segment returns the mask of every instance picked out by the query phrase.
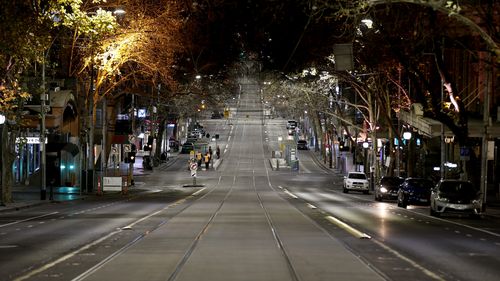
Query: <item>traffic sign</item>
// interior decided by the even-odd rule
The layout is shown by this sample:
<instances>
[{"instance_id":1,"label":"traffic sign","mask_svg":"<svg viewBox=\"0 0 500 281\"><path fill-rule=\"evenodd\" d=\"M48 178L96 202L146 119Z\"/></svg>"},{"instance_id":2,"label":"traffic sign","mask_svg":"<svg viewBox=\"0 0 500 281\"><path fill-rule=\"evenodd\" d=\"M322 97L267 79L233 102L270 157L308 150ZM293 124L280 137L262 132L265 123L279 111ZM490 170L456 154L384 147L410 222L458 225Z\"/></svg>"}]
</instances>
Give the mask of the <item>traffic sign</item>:
<instances>
[{"instance_id":1,"label":"traffic sign","mask_svg":"<svg viewBox=\"0 0 500 281\"><path fill-rule=\"evenodd\" d=\"M124 144L124 152L131 152L131 145L129 144Z\"/></svg>"},{"instance_id":2,"label":"traffic sign","mask_svg":"<svg viewBox=\"0 0 500 281\"><path fill-rule=\"evenodd\" d=\"M191 164L190 162L190 170L192 171L196 171L198 167L198 166L196 162L192 162Z\"/></svg>"},{"instance_id":3,"label":"traffic sign","mask_svg":"<svg viewBox=\"0 0 500 281\"><path fill-rule=\"evenodd\" d=\"M128 135L128 140L130 143L134 143L135 141L135 135Z\"/></svg>"}]
</instances>

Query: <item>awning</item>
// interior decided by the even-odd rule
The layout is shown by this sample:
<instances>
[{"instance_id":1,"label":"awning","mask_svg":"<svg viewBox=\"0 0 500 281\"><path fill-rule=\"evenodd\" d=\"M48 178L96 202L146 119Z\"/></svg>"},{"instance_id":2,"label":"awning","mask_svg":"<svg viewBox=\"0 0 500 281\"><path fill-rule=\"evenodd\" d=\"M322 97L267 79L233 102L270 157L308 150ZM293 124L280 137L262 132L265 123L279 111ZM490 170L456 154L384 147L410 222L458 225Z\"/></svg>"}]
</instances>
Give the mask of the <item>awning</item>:
<instances>
[{"instance_id":1,"label":"awning","mask_svg":"<svg viewBox=\"0 0 500 281\"><path fill-rule=\"evenodd\" d=\"M114 135L111 140L111 143L114 144L129 144L128 135Z\"/></svg>"},{"instance_id":2,"label":"awning","mask_svg":"<svg viewBox=\"0 0 500 281\"><path fill-rule=\"evenodd\" d=\"M79 149L77 145L72 143L47 143L46 146L46 151L49 152L56 152L65 151L69 153L74 157L75 156L79 153Z\"/></svg>"}]
</instances>

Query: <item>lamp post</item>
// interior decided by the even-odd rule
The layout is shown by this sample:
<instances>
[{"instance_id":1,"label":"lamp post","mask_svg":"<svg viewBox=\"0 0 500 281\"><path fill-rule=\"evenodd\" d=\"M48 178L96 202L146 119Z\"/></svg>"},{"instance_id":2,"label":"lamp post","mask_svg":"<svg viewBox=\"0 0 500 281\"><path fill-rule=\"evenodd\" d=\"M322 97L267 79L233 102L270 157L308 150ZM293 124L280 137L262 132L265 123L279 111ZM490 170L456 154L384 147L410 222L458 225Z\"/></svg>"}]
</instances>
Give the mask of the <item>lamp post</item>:
<instances>
[{"instance_id":1,"label":"lamp post","mask_svg":"<svg viewBox=\"0 0 500 281\"><path fill-rule=\"evenodd\" d=\"M364 150L364 166L363 168L366 175L367 172L367 167L369 163L368 162L367 156L368 152L369 144L367 141L364 141L362 144L362 146Z\"/></svg>"},{"instance_id":2,"label":"lamp post","mask_svg":"<svg viewBox=\"0 0 500 281\"><path fill-rule=\"evenodd\" d=\"M0 144L1 142L0 149L0 158L1 162L0 171L0 206L5 206L3 198L4 187L3 182L4 184L3 171L4 167L4 163L6 163L3 158L4 139L6 139L6 132L4 124L6 120L6 117L2 114L0 114L0 134L1 132L0 139Z\"/></svg>"},{"instance_id":3,"label":"lamp post","mask_svg":"<svg viewBox=\"0 0 500 281\"><path fill-rule=\"evenodd\" d=\"M410 144L409 142L412 137L412 133L408 131L407 131L403 133L403 138L407 143L407 152L406 159L407 157L406 166L406 171L407 177L411 176L410 173L409 169L410 163L410 159L409 155L411 151L410 150Z\"/></svg>"},{"instance_id":4,"label":"lamp post","mask_svg":"<svg viewBox=\"0 0 500 281\"><path fill-rule=\"evenodd\" d=\"M43 54L42 71L42 82L41 89L42 91L40 101L41 99L41 118L40 141L41 163L40 165L41 181L41 185L40 200L46 200L46 144L45 146L46 140L46 132L45 115L47 95L46 92L45 70L46 66L45 61L45 54Z\"/></svg>"}]
</instances>

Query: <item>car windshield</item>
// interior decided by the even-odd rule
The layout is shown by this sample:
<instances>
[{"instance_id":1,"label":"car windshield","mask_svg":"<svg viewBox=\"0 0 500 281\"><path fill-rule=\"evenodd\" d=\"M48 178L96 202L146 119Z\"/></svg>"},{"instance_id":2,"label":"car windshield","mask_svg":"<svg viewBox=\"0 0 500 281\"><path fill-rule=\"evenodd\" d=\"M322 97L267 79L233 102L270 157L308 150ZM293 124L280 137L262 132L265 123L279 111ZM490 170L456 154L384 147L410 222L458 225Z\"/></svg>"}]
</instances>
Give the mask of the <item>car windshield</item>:
<instances>
[{"instance_id":1,"label":"car windshield","mask_svg":"<svg viewBox=\"0 0 500 281\"><path fill-rule=\"evenodd\" d=\"M366 175L361 173L350 173L348 177L351 179L366 179Z\"/></svg>"},{"instance_id":2,"label":"car windshield","mask_svg":"<svg viewBox=\"0 0 500 281\"><path fill-rule=\"evenodd\" d=\"M299 140L298 143L301 144L306 144L306 141L304 140Z\"/></svg>"},{"instance_id":3,"label":"car windshield","mask_svg":"<svg viewBox=\"0 0 500 281\"><path fill-rule=\"evenodd\" d=\"M429 190L433 188L433 184L431 180L421 179L415 179L411 180L408 180L408 185L416 189L429 189Z\"/></svg>"},{"instance_id":4,"label":"car windshield","mask_svg":"<svg viewBox=\"0 0 500 281\"><path fill-rule=\"evenodd\" d=\"M467 194L474 195L479 191L469 182L464 182L458 181L454 182L450 181L445 181L440 184L439 190L443 193L452 194Z\"/></svg>"},{"instance_id":5,"label":"car windshield","mask_svg":"<svg viewBox=\"0 0 500 281\"><path fill-rule=\"evenodd\" d=\"M381 185L394 186L400 185L403 181L403 179L395 177L385 177L381 179Z\"/></svg>"}]
</instances>

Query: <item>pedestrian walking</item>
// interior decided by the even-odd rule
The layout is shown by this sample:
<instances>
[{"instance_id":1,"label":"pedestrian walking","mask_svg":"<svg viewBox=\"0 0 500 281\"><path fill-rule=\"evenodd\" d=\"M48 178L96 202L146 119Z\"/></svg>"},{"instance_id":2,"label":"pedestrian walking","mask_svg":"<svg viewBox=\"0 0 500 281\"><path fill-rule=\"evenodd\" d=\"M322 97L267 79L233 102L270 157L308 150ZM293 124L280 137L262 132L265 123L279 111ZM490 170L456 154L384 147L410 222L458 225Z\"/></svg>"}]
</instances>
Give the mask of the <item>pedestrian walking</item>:
<instances>
[{"instance_id":1,"label":"pedestrian walking","mask_svg":"<svg viewBox=\"0 0 500 281\"><path fill-rule=\"evenodd\" d=\"M205 160L204 158L206 170L210 169L209 168L210 160L210 156L208 152L205 154Z\"/></svg>"},{"instance_id":2,"label":"pedestrian walking","mask_svg":"<svg viewBox=\"0 0 500 281\"><path fill-rule=\"evenodd\" d=\"M216 155L217 159L220 159L220 148L218 145L216 148Z\"/></svg>"},{"instance_id":3,"label":"pedestrian walking","mask_svg":"<svg viewBox=\"0 0 500 281\"><path fill-rule=\"evenodd\" d=\"M213 153L211 146L209 146L209 150L208 150L210 158L211 161Z\"/></svg>"},{"instance_id":4,"label":"pedestrian walking","mask_svg":"<svg viewBox=\"0 0 500 281\"><path fill-rule=\"evenodd\" d=\"M202 164L202 161L203 157L201 152L197 152L196 157L198 163L197 163L200 168Z\"/></svg>"}]
</instances>

